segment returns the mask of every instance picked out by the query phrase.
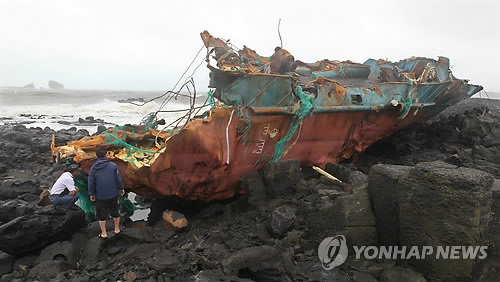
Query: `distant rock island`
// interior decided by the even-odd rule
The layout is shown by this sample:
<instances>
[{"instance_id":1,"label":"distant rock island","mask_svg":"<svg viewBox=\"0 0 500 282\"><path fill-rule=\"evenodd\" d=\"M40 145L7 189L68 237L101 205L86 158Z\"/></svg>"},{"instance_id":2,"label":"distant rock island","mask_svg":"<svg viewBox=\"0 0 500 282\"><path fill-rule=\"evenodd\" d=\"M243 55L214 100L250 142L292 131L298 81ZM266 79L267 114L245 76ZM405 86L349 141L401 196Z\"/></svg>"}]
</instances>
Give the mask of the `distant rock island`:
<instances>
[{"instance_id":1,"label":"distant rock island","mask_svg":"<svg viewBox=\"0 0 500 282\"><path fill-rule=\"evenodd\" d=\"M31 84L28 84L24 86L23 87L23 88L27 88L34 89L35 87L34 83L29 83Z\"/></svg>"},{"instance_id":2,"label":"distant rock island","mask_svg":"<svg viewBox=\"0 0 500 282\"><path fill-rule=\"evenodd\" d=\"M64 85L56 81L52 80L51 79L48 83L49 88L52 89L64 89Z\"/></svg>"}]
</instances>

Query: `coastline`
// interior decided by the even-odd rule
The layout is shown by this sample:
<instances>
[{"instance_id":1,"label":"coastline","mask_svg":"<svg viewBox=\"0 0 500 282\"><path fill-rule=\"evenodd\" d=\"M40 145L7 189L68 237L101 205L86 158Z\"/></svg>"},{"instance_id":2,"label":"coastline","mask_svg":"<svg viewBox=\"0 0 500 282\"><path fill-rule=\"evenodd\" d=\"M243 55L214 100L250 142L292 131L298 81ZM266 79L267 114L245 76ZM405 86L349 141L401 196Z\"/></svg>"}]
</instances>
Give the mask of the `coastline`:
<instances>
[{"instance_id":1,"label":"coastline","mask_svg":"<svg viewBox=\"0 0 500 282\"><path fill-rule=\"evenodd\" d=\"M308 168L301 168L296 162L290 161L267 166L259 173L249 175L242 180L242 186L248 193L231 201L206 204L142 200L152 204L151 213L160 220L153 222L124 220L124 232L105 241L97 239L98 227L95 221L78 228L65 230L67 238L44 245L41 233L32 235L33 240L39 239L33 250L26 253L4 255L10 267L1 279L82 280L140 280L153 279L157 281L181 280L194 281L229 279L236 281L258 281L344 279L352 280L381 279L389 272L399 270L394 261L364 261L364 267L359 261L349 260L341 267L332 272L323 269L316 253L321 237L336 231L326 226L328 219L352 211L351 224L335 230L346 234L354 228L359 236L350 238L364 244L370 243L380 230L375 221L379 216L369 202L374 192L367 187L374 178L371 171L374 166L403 166L413 169L417 163L443 162L452 167L447 173L460 169L473 175L484 175L476 169L489 172L488 178L500 179L500 125L500 100L469 99L446 110L432 120L403 130L378 142L349 162L324 168L345 180L343 185L332 182ZM70 129L28 128L21 124L0 126L0 210L1 216L0 237L16 226L15 220L46 219L50 225L55 224L48 215L58 211L49 206L39 206L41 188L50 186L63 171L64 165L53 164L50 155L50 141L53 133L58 146L90 134L84 130ZM189 222L189 228L181 230L166 230L160 215L167 208L183 213ZM270 182L265 173L285 170L296 172ZM405 266L414 277L429 276L423 269ZM75 210L64 222L79 222L81 211ZM441 220L446 221L462 211L449 208ZM42 260L49 254L59 254L67 258L60 260ZM443 171L434 165L423 165L428 170ZM408 185L419 184L415 179L408 178ZM357 209L353 202L363 202L363 208ZM281 196L269 196L268 189ZM478 269L478 275L486 275Z\"/></svg>"}]
</instances>

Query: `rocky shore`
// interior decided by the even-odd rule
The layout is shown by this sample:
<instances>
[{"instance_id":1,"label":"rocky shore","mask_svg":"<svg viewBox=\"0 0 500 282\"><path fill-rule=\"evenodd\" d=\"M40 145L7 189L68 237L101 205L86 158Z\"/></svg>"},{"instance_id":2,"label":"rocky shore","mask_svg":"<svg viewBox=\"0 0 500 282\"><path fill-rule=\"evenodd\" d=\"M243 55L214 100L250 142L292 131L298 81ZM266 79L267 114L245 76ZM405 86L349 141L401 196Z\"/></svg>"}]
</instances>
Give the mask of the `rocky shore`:
<instances>
[{"instance_id":1,"label":"rocky shore","mask_svg":"<svg viewBox=\"0 0 500 282\"><path fill-rule=\"evenodd\" d=\"M432 120L403 130L374 144L367 150L340 164L328 164L324 170L342 181L335 181L309 167L301 167L298 161L292 160L266 164L262 169L242 178L242 187L247 193L233 200L208 204L162 200L141 199L141 203L151 207L148 221L123 219L124 231L105 240L97 238L99 228L96 222L86 223L83 211L76 207L66 211L52 206L43 195L45 187L50 187L65 167L51 162L49 145L54 134L57 146L88 135L87 131L72 129L54 131L48 128L27 128L23 125L0 126L0 281L300 281L455 281L459 280L500 281L500 100L470 99L446 110ZM438 246L487 246L487 257L471 259L438 259L434 256L401 258L355 257L361 246L391 247L400 246L429 246L436 250ZM345 235L348 248L347 260L339 266L327 271L318 256L318 247L324 238Z\"/></svg>"}]
</instances>

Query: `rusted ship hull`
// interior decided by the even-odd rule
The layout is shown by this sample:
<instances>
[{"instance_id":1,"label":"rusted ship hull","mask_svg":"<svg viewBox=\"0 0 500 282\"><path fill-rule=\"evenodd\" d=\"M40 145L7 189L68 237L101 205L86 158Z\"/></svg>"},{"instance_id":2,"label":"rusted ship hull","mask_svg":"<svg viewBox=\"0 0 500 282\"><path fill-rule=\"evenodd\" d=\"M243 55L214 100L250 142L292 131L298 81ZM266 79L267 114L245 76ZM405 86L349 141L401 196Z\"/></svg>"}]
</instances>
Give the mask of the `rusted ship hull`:
<instances>
[{"instance_id":1,"label":"rusted ship hull","mask_svg":"<svg viewBox=\"0 0 500 282\"><path fill-rule=\"evenodd\" d=\"M127 188L139 194L153 196L174 196L182 199L208 201L231 198L240 192L239 183L241 177L258 169L267 162L272 161L276 143L284 137L291 123L292 116L280 114L263 114L249 113L252 125L244 141L238 134L238 127L248 122L245 117L231 115L232 109L216 109L208 119L194 121L181 132L168 140L168 145L151 166L137 168L126 162L118 159L114 160L120 167ZM436 112L431 109L422 109L402 120L398 118L401 114L399 109L332 112L319 113L306 117L285 150L282 160L291 159L300 160L303 166L313 165L323 167L327 163L349 158L353 153L362 151L376 141L416 122L425 121ZM82 168L89 168L93 159L82 161Z\"/></svg>"},{"instance_id":2,"label":"rusted ship hull","mask_svg":"<svg viewBox=\"0 0 500 282\"><path fill-rule=\"evenodd\" d=\"M252 129L248 135L248 140L245 145L237 136L239 118L234 117L228 127L229 137L227 143L225 139L226 126L229 122L230 110L224 108L225 114L206 123L200 122L194 124L169 140L168 148L156 161L151 168L151 187L162 195L174 195L183 199L209 201L230 198L239 192L240 177L254 171L272 159L276 143L285 135L290 124L291 116L275 115L252 115ZM307 117L286 148L282 160L291 159L300 160L302 165L314 165L322 167L329 162L335 162L350 157L353 153L362 151L376 141L395 132L413 122L427 120L431 113L422 110L416 115L403 120L397 119L400 113L397 109L379 112L375 111L327 113L320 113Z\"/></svg>"},{"instance_id":3,"label":"rusted ship hull","mask_svg":"<svg viewBox=\"0 0 500 282\"><path fill-rule=\"evenodd\" d=\"M445 108L477 93L483 88L453 77L449 68L449 59L441 57L437 60L422 58L409 58L396 63L371 59L362 64L324 60L309 65L296 60L285 50L277 47L272 57L261 57L246 47L237 53L223 41L203 32L202 37L208 50L207 59L214 52L218 67L207 65L211 72L210 86L219 103L201 117L189 118L185 126L160 130L139 126L114 129L97 136L84 138L61 147L51 146L54 157L71 157L87 173L95 158L95 150L100 147L107 147L121 171L127 189L142 195L176 197L181 199L208 201L231 198L240 192L239 183L241 177L258 169L267 162L291 159L300 160L301 164L323 167L326 163L337 162L365 149L376 141L416 122L425 121Z\"/></svg>"}]
</instances>

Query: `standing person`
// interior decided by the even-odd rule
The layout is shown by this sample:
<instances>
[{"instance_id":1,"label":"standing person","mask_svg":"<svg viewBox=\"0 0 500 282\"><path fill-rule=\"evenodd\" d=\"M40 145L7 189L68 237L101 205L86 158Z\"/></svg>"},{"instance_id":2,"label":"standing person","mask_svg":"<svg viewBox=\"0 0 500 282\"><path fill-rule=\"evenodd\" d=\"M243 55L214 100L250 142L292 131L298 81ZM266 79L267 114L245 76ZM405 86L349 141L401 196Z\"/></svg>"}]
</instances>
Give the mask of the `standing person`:
<instances>
[{"instance_id":1,"label":"standing person","mask_svg":"<svg viewBox=\"0 0 500 282\"><path fill-rule=\"evenodd\" d=\"M119 227L120 217L118 207L118 193L123 196L125 193L121 176L118 167L107 159L107 149L100 148L96 153L98 159L92 166L89 173L88 182L88 191L90 196L90 200L96 202L96 215L101 231L98 238L106 239L108 236L106 230L106 221L110 214L113 219L114 227L114 233L117 234L121 231Z\"/></svg>"},{"instance_id":2,"label":"standing person","mask_svg":"<svg viewBox=\"0 0 500 282\"><path fill-rule=\"evenodd\" d=\"M78 173L78 165L72 163L67 169L56 181L53 185L50 191L49 199L51 200L52 204L57 206L61 206L67 209L71 208L75 202L79 199L79 195L77 194L78 188L74 184L74 178Z\"/></svg>"}]
</instances>

